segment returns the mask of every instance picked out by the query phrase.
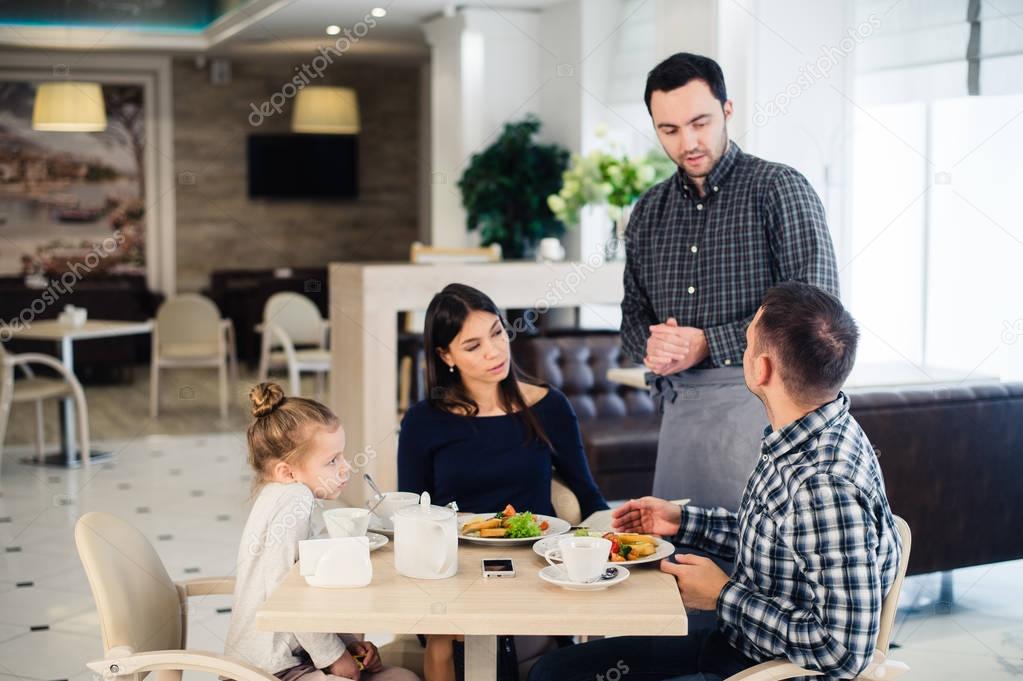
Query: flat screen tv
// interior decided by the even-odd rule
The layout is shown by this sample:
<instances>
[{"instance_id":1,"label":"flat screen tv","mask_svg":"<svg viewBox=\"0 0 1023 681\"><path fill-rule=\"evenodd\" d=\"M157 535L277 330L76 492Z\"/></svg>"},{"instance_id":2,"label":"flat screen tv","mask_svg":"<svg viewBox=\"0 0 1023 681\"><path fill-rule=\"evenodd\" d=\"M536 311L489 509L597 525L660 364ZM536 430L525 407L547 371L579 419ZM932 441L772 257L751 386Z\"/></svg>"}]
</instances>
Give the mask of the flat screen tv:
<instances>
[{"instance_id":1,"label":"flat screen tv","mask_svg":"<svg viewBox=\"0 0 1023 681\"><path fill-rule=\"evenodd\" d=\"M358 197L358 160L357 135L304 134L262 134L249 136L247 147L248 171L248 192L250 198L309 199L345 199Z\"/></svg>"}]
</instances>

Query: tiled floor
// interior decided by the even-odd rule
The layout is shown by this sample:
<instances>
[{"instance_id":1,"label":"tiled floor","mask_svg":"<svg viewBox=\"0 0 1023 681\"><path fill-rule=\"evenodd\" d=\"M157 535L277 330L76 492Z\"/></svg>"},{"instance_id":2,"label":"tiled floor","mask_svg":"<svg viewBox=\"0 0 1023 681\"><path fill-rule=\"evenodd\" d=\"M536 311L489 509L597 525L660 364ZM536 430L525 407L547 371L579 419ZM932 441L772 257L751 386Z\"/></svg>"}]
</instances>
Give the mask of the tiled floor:
<instances>
[{"instance_id":1,"label":"tiled floor","mask_svg":"<svg viewBox=\"0 0 1023 681\"><path fill-rule=\"evenodd\" d=\"M174 579L231 573L239 535L246 516L250 481L245 462L244 439L240 433L221 433L202 436L142 436L134 440L107 443L117 453L114 461L87 470L64 471L20 464L17 451L7 451L0 488L0 644L0 681L74 679L92 681L84 662L102 656L99 628L89 589L73 548L73 524L83 512L102 510L117 514L139 527L152 541ZM957 603L951 614L900 614L896 629L896 657L912 665L912 679L970 679L993 681L1023 676L1023 565L1022 561L961 570L956 575ZM229 617L229 597L211 597L192 604L189 643L194 648L221 651ZM910 579L904 592L906 604L932 599L938 588L937 575Z\"/></svg>"}]
</instances>

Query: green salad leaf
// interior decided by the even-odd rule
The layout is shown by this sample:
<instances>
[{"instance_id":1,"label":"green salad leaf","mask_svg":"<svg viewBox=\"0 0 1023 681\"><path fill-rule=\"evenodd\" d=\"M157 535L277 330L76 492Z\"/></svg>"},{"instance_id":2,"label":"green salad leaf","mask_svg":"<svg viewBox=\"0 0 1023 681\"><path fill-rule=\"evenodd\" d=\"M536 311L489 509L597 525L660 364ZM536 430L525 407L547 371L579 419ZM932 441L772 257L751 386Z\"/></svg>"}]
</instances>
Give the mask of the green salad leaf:
<instances>
[{"instance_id":1,"label":"green salad leaf","mask_svg":"<svg viewBox=\"0 0 1023 681\"><path fill-rule=\"evenodd\" d=\"M531 512L526 511L515 515L511 517L507 520L507 538L526 538L539 536L542 534L539 525Z\"/></svg>"}]
</instances>

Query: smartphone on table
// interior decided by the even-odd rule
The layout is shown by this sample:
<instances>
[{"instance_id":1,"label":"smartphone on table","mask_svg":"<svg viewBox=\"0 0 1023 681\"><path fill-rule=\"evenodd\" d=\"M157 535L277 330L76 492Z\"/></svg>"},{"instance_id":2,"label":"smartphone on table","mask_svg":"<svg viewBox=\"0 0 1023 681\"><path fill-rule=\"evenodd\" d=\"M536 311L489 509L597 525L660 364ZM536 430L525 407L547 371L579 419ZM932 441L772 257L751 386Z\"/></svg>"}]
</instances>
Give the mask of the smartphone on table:
<instances>
[{"instance_id":1,"label":"smartphone on table","mask_svg":"<svg viewBox=\"0 0 1023 681\"><path fill-rule=\"evenodd\" d=\"M491 578L514 577L515 572L513 563L511 558L486 558L482 560L482 573L484 578Z\"/></svg>"}]
</instances>

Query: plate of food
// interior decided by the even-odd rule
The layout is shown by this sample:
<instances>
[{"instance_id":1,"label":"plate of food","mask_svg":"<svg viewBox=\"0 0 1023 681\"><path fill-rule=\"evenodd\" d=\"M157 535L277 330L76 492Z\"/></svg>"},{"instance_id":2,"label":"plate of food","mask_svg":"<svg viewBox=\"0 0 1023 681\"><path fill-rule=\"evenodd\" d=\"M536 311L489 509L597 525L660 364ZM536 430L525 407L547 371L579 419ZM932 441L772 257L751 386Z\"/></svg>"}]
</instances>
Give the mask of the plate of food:
<instances>
[{"instance_id":1,"label":"plate of food","mask_svg":"<svg viewBox=\"0 0 1023 681\"><path fill-rule=\"evenodd\" d=\"M585 529L575 530L575 536L587 536L602 537L611 541L612 545L608 561L612 563L630 565L658 562L676 553L676 547L670 542L652 535L633 533L622 533L593 531ZM545 537L533 544L533 551L542 557L552 549L557 549L559 537Z\"/></svg>"},{"instance_id":2,"label":"plate of food","mask_svg":"<svg viewBox=\"0 0 1023 681\"><path fill-rule=\"evenodd\" d=\"M555 517L532 513L528 511L518 512L509 504L503 511L493 514L459 513L459 538L476 543L510 545L528 544L538 540L564 534L570 530L571 526L568 522Z\"/></svg>"}]
</instances>

